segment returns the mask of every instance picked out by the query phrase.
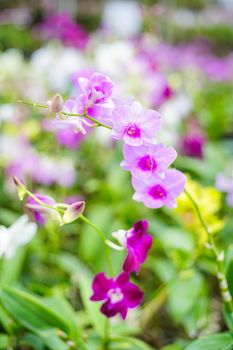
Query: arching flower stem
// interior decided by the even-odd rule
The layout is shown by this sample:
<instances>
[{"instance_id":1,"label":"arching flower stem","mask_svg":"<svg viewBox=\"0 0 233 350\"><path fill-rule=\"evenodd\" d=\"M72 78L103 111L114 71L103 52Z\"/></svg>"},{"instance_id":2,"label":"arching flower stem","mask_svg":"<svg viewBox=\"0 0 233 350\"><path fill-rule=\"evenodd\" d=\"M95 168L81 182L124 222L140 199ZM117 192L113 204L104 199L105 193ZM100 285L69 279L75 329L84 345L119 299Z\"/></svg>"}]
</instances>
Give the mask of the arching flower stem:
<instances>
[{"instance_id":1,"label":"arching flower stem","mask_svg":"<svg viewBox=\"0 0 233 350\"><path fill-rule=\"evenodd\" d=\"M215 258L217 270L217 276L222 297L223 300L231 315L232 320L233 318L233 310L232 297L229 290L228 285L228 283L225 275L224 266L224 253L223 251L219 251L215 243L215 241L213 235L206 224L203 218L199 207L196 201L190 193L190 192L185 189L184 191L187 196L193 205L194 208L196 212L200 222L208 237L208 243L207 248L211 250Z\"/></svg>"},{"instance_id":2,"label":"arching flower stem","mask_svg":"<svg viewBox=\"0 0 233 350\"><path fill-rule=\"evenodd\" d=\"M110 130L112 130L113 129L109 126L88 115L87 116L86 110L84 114L69 113L64 111L60 111L62 112L58 113L68 117L69 116L79 117L83 117L95 123L97 125L95 126L100 126L106 128ZM36 103L35 103L28 101L21 100L17 100L18 103L20 103L32 106L34 107L47 109L49 108L48 105L43 105Z\"/></svg>"}]
</instances>

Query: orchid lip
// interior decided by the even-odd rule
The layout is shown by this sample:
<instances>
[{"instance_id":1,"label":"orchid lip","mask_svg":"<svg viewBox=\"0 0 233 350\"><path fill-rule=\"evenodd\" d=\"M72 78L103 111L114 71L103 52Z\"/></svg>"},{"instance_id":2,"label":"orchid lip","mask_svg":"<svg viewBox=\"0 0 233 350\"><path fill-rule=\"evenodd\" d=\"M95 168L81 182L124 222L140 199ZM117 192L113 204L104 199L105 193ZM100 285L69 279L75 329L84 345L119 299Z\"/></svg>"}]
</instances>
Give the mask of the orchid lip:
<instances>
[{"instance_id":1,"label":"orchid lip","mask_svg":"<svg viewBox=\"0 0 233 350\"><path fill-rule=\"evenodd\" d=\"M153 199L158 200L164 200L167 196L167 192L164 187L159 184L157 184L150 188L150 189L148 193Z\"/></svg>"},{"instance_id":2,"label":"orchid lip","mask_svg":"<svg viewBox=\"0 0 233 350\"><path fill-rule=\"evenodd\" d=\"M157 164L153 158L149 155L147 155L143 156L139 161L138 164L139 168L143 171L153 171L157 168Z\"/></svg>"},{"instance_id":3,"label":"orchid lip","mask_svg":"<svg viewBox=\"0 0 233 350\"><path fill-rule=\"evenodd\" d=\"M123 300L123 296L124 297L122 292L120 288L117 288L109 290L108 295L109 298L112 304L118 303L119 302Z\"/></svg>"},{"instance_id":4,"label":"orchid lip","mask_svg":"<svg viewBox=\"0 0 233 350\"><path fill-rule=\"evenodd\" d=\"M141 136L141 131L140 129L136 124L132 123L128 125L125 130L125 134L126 134L131 137L133 138L137 138Z\"/></svg>"}]
</instances>

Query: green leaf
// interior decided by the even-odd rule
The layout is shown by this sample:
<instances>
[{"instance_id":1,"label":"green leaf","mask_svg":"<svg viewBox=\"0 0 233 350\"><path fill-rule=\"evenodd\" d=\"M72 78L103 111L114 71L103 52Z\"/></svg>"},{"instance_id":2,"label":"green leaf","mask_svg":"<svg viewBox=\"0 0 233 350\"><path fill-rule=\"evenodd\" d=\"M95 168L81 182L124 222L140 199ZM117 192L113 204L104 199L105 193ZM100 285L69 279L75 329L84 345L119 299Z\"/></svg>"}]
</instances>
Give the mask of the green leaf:
<instances>
[{"instance_id":1,"label":"green leaf","mask_svg":"<svg viewBox=\"0 0 233 350\"><path fill-rule=\"evenodd\" d=\"M175 319L181 320L191 309L198 300L203 286L203 278L199 273L195 273L192 269L185 274L180 275L169 284L169 306L172 314Z\"/></svg>"},{"instance_id":2,"label":"green leaf","mask_svg":"<svg viewBox=\"0 0 233 350\"><path fill-rule=\"evenodd\" d=\"M4 334L0 334L0 350L4 350L8 348L9 346L10 340L9 336Z\"/></svg>"},{"instance_id":3,"label":"green leaf","mask_svg":"<svg viewBox=\"0 0 233 350\"><path fill-rule=\"evenodd\" d=\"M232 315L227 306L225 304L224 306L224 310L223 310L224 312L223 313L225 322L229 330L233 330L233 322Z\"/></svg>"},{"instance_id":4,"label":"green leaf","mask_svg":"<svg viewBox=\"0 0 233 350\"><path fill-rule=\"evenodd\" d=\"M37 335L31 334L33 333L29 333L27 334L26 334L22 341L21 340L20 345L27 346L29 345L30 346L34 349L37 350L44 350L45 348L45 346L43 340Z\"/></svg>"},{"instance_id":5,"label":"green leaf","mask_svg":"<svg viewBox=\"0 0 233 350\"><path fill-rule=\"evenodd\" d=\"M13 332L12 331L13 319L10 317L2 306L1 304L0 307L0 326L1 324L3 328L9 333Z\"/></svg>"},{"instance_id":6,"label":"green leaf","mask_svg":"<svg viewBox=\"0 0 233 350\"><path fill-rule=\"evenodd\" d=\"M220 334L216 334L204 337L201 338L193 342L186 347L185 350L232 350L233 348L233 336L229 333L222 333Z\"/></svg>"},{"instance_id":7,"label":"green leaf","mask_svg":"<svg viewBox=\"0 0 233 350\"><path fill-rule=\"evenodd\" d=\"M5 259L2 261L0 279L0 284L3 285L8 285L16 283L19 279L19 277L21 274L22 269L25 257L25 251L26 251L25 247L23 248L18 249L16 253L12 259Z\"/></svg>"},{"instance_id":8,"label":"green leaf","mask_svg":"<svg viewBox=\"0 0 233 350\"><path fill-rule=\"evenodd\" d=\"M56 313L44 303L39 298L15 288L8 287L4 287L0 293L0 298L4 306L11 315L15 319L22 325L26 328L33 331L44 331L49 329L54 328L61 330L68 334L70 333L70 328L68 324L64 318L58 313Z\"/></svg>"},{"instance_id":9,"label":"green leaf","mask_svg":"<svg viewBox=\"0 0 233 350\"><path fill-rule=\"evenodd\" d=\"M88 269L75 257L71 255L67 254L63 254L58 257L58 262L63 269L72 275L74 279L78 281L80 289L82 300L88 315L90 321L97 332L100 336L104 336L105 318L100 312L100 307L99 303L94 302L90 301L90 297L92 294L92 290L91 288L93 277L89 269Z\"/></svg>"},{"instance_id":10,"label":"green leaf","mask_svg":"<svg viewBox=\"0 0 233 350\"><path fill-rule=\"evenodd\" d=\"M113 350L136 350L152 350L152 348L148 345L142 341L138 339L129 337L121 337L111 340L110 345L110 349Z\"/></svg>"},{"instance_id":11,"label":"green leaf","mask_svg":"<svg viewBox=\"0 0 233 350\"><path fill-rule=\"evenodd\" d=\"M44 300L45 303L52 309L56 312L59 310L59 314L63 314L61 315L66 319L69 324L71 331L71 337L76 339L77 340L78 340L82 338L78 323L77 315L75 311L72 307L70 303L63 297L59 295L56 295L51 297Z\"/></svg>"},{"instance_id":12,"label":"green leaf","mask_svg":"<svg viewBox=\"0 0 233 350\"><path fill-rule=\"evenodd\" d=\"M176 228L172 228L167 226L167 227L162 230L162 231L157 233L157 235L163 244L165 248L169 251L173 250L179 250L188 253L192 250L194 246L194 242L192 236L187 232L183 230Z\"/></svg>"},{"instance_id":13,"label":"green leaf","mask_svg":"<svg viewBox=\"0 0 233 350\"><path fill-rule=\"evenodd\" d=\"M67 343L60 339L56 333L55 330L45 330L47 331L38 332L38 335L43 339L45 346L51 350L69 350L70 348L67 344Z\"/></svg>"},{"instance_id":14,"label":"green leaf","mask_svg":"<svg viewBox=\"0 0 233 350\"><path fill-rule=\"evenodd\" d=\"M233 298L233 277L232 279L233 273L233 247L231 244L228 248L226 259L226 266L225 266L227 282L228 282L228 287L230 292Z\"/></svg>"}]
</instances>

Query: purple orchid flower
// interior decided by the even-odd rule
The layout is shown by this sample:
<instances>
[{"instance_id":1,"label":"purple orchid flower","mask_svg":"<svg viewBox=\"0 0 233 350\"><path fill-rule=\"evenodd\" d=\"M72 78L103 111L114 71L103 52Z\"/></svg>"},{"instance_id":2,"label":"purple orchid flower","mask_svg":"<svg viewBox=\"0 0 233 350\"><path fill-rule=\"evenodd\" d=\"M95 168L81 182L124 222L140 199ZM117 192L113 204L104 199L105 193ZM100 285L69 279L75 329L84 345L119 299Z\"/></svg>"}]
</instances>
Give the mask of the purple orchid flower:
<instances>
[{"instance_id":1,"label":"purple orchid flower","mask_svg":"<svg viewBox=\"0 0 233 350\"><path fill-rule=\"evenodd\" d=\"M121 163L123 169L131 171L132 176L143 179L149 176L157 174L161 177L163 177L166 170L172 163L175 159L177 155L175 150L171 147L166 147L162 144L151 146L144 146L136 147L125 144L123 149L124 159Z\"/></svg>"},{"instance_id":2,"label":"purple orchid flower","mask_svg":"<svg viewBox=\"0 0 233 350\"><path fill-rule=\"evenodd\" d=\"M176 202L176 198L183 192L185 184L186 179L183 173L177 170L174 169L165 171L165 178L161 178L157 176L152 176L147 178L143 181L134 177L132 179L132 184L136 192L133 196L134 200L145 203L143 204L150 208L159 208L163 206L170 208L174 208L177 206Z\"/></svg>"},{"instance_id":3,"label":"purple orchid flower","mask_svg":"<svg viewBox=\"0 0 233 350\"><path fill-rule=\"evenodd\" d=\"M149 145L156 144L156 140L155 136L156 132L160 129L162 124L161 117L159 113L153 110L147 109L143 109L139 102L135 101L130 105L124 105L116 107L113 113L113 124L112 137L117 140L123 139L126 144L133 146Z\"/></svg>"},{"instance_id":4,"label":"purple orchid flower","mask_svg":"<svg viewBox=\"0 0 233 350\"><path fill-rule=\"evenodd\" d=\"M141 304L143 300L143 293L139 287L130 282L130 275L125 272L120 273L117 277L113 278L107 278L103 272L96 275L92 284L93 294L90 299L93 301L105 301L101 307L101 312L109 318L114 316L119 313L123 319L125 319L129 308L135 308Z\"/></svg>"},{"instance_id":5,"label":"purple orchid flower","mask_svg":"<svg viewBox=\"0 0 233 350\"><path fill-rule=\"evenodd\" d=\"M119 242L123 246L128 250L128 254L124 263L123 268L124 271L130 273L136 271L137 275L139 273L141 265L145 262L146 259L153 242L152 236L147 233L148 223L145 219L144 221L139 221L134 224L132 228L126 231L124 230L120 230L112 234Z\"/></svg>"},{"instance_id":6,"label":"purple orchid flower","mask_svg":"<svg viewBox=\"0 0 233 350\"><path fill-rule=\"evenodd\" d=\"M28 197L26 206L33 215L35 221L38 225L43 226L45 225L46 221L46 208L39 204L36 200L31 197ZM37 198L46 204L53 205L56 203L52 197L46 195L38 194L34 194Z\"/></svg>"},{"instance_id":7,"label":"purple orchid flower","mask_svg":"<svg viewBox=\"0 0 233 350\"><path fill-rule=\"evenodd\" d=\"M114 105L112 99L112 95L114 86L110 79L105 75L98 73L93 73L89 79L85 77L79 77L77 82L78 94L76 100L80 100L84 112L85 109L88 115L112 127L112 113Z\"/></svg>"}]
</instances>

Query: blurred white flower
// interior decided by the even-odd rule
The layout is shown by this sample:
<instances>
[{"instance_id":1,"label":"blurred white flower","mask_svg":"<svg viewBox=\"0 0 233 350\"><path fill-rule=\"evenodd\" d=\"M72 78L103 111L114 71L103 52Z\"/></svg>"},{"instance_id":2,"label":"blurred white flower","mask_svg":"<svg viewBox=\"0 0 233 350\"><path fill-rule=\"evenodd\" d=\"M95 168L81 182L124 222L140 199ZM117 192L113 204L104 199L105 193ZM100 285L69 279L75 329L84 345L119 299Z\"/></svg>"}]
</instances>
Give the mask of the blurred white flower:
<instances>
[{"instance_id":1,"label":"blurred white flower","mask_svg":"<svg viewBox=\"0 0 233 350\"><path fill-rule=\"evenodd\" d=\"M121 40L109 43L103 43L97 46L95 52L94 63L97 69L107 74L111 76L110 77L114 79L118 77L119 73L124 74L127 70L127 69L134 60L135 53L135 49L131 43L126 41Z\"/></svg>"},{"instance_id":2,"label":"blurred white flower","mask_svg":"<svg viewBox=\"0 0 233 350\"><path fill-rule=\"evenodd\" d=\"M7 228L4 226L0 226L0 258L3 257L9 259L13 257L19 247L25 245L30 241L31 241L35 234L38 226L34 223L29 222L29 219L27 215L23 215L11 226Z\"/></svg>"},{"instance_id":3,"label":"blurred white flower","mask_svg":"<svg viewBox=\"0 0 233 350\"><path fill-rule=\"evenodd\" d=\"M31 60L31 66L33 74L35 74L46 82L48 87L52 88L54 91L58 91L62 92L66 91L67 87L70 82L71 75L79 70L83 69L85 67L83 58L81 53L77 49L69 48L65 48L59 45L50 44L39 49L33 53Z\"/></svg>"},{"instance_id":4,"label":"blurred white flower","mask_svg":"<svg viewBox=\"0 0 233 350\"><path fill-rule=\"evenodd\" d=\"M163 104L159 111L163 118L163 127L159 134L159 140L165 143L167 143L173 146L177 146L179 139L179 133L178 129L182 120L189 116L192 110L193 105L191 99L188 95L182 94L178 94L176 97L170 100Z\"/></svg>"},{"instance_id":5,"label":"blurred white flower","mask_svg":"<svg viewBox=\"0 0 233 350\"><path fill-rule=\"evenodd\" d=\"M112 33L124 38L129 38L136 35L140 32L142 25L142 16L139 4L135 1L130 0L115 0L107 2L107 3L104 9L103 18L103 23L105 28Z\"/></svg>"}]
</instances>

